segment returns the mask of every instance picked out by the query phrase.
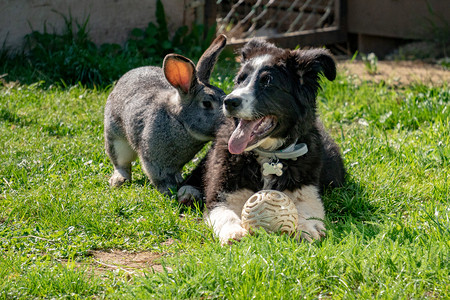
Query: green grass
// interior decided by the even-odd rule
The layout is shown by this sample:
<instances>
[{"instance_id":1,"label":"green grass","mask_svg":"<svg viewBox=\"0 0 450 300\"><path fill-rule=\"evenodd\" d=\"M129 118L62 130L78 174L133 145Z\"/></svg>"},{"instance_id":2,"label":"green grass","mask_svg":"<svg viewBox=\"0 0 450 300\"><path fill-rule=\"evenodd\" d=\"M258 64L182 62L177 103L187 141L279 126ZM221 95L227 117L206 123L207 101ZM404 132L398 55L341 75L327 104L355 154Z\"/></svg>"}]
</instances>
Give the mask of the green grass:
<instances>
[{"instance_id":1,"label":"green grass","mask_svg":"<svg viewBox=\"0 0 450 300\"><path fill-rule=\"evenodd\" d=\"M419 85L395 87L367 82L357 83L352 78L340 75L335 82L324 82L324 88L318 97L319 109L325 124L342 149L348 174L346 186L325 194L328 235L322 242L298 243L287 237L262 232L230 247L221 247L209 228L199 220L203 212L179 208L175 199L162 196L150 186L137 163L134 168L134 183L119 189L112 189L106 183L113 169L104 152L103 139L103 108L110 89L92 89L77 85L64 88L41 83L27 84L0 83L0 299L65 298L168 299L172 298L283 299L307 298L360 299L448 299L450 295L449 161L450 157L450 87L446 85L437 87ZM99 272L90 252L99 250L120 249L131 251L153 251L163 254L160 262L167 268L161 273L145 272L145 277L115 270ZM213 82L230 92L233 68L222 65ZM163 243L172 238L175 243Z\"/></svg>"}]
</instances>

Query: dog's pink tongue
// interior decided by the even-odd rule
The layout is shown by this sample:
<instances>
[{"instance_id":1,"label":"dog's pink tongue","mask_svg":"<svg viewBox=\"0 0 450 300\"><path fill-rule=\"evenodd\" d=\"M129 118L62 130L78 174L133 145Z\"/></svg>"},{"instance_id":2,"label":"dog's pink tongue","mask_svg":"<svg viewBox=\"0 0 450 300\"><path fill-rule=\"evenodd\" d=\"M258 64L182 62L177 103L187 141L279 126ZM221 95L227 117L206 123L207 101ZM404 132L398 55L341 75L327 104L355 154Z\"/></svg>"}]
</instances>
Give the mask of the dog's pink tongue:
<instances>
[{"instance_id":1,"label":"dog's pink tongue","mask_svg":"<svg viewBox=\"0 0 450 300\"><path fill-rule=\"evenodd\" d=\"M261 120L250 121L241 119L237 127L232 134L228 142L228 149L230 153L235 154L239 154L243 152L252 138L251 135L255 127Z\"/></svg>"}]
</instances>

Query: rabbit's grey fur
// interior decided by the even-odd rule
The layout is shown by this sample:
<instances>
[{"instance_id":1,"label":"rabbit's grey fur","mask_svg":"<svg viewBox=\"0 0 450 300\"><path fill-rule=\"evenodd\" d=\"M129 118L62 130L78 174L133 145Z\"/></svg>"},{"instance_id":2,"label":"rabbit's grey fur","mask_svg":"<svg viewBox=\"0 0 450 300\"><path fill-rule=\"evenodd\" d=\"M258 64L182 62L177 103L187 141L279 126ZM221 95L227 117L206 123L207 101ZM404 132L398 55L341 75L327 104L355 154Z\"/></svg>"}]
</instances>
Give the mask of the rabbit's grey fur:
<instances>
[{"instance_id":1,"label":"rabbit's grey fur","mask_svg":"<svg viewBox=\"0 0 450 300\"><path fill-rule=\"evenodd\" d=\"M131 70L121 78L109 96L105 107L104 130L106 151L114 166L114 173L109 181L111 186L120 186L126 181L131 179L131 164L138 156L144 171L154 186L160 191L165 193L179 185L182 180L180 172L184 165L193 158L206 142L214 138L215 132L223 119L223 115L221 107L225 93L220 89L209 84L209 78L219 55L226 43L226 37L222 35L215 39L199 60L196 68L190 60L180 55L173 54L166 56L162 69L158 67L143 67ZM178 73L191 73L191 77L178 77Z\"/></svg>"}]
</instances>

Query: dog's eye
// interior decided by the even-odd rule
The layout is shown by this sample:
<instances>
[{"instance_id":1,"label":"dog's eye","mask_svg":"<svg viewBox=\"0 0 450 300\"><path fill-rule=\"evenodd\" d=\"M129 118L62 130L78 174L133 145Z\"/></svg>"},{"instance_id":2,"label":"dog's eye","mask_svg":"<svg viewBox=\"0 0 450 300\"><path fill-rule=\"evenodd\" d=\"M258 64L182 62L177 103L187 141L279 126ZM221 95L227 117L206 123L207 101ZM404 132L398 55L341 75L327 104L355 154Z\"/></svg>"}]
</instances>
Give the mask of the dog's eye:
<instances>
[{"instance_id":1,"label":"dog's eye","mask_svg":"<svg viewBox=\"0 0 450 300\"><path fill-rule=\"evenodd\" d=\"M236 83L239 84L246 80L248 76L247 74L243 73L239 75L237 79Z\"/></svg>"},{"instance_id":2,"label":"dog's eye","mask_svg":"<svg viewBox=\"0 0 450 300\"><path fill-rule=\"evenodd\" d=\"M203 102L202 100L202 104L203 108L207 109L211 109L212 108L212 104L211 101L204 100Z\"/></svg>"},{"instance_id":3,"label":"dog's eye","mask_svg":"<svg viewBox=\"0 0 450 300\"><path fill-rule=\"evenodd\" d=\"M272 76L268 74L263 74L265 75L262 75L259 81L261 85L265 86L263 87L269 86L272 80Z\"/></svg>"}]
</instances>

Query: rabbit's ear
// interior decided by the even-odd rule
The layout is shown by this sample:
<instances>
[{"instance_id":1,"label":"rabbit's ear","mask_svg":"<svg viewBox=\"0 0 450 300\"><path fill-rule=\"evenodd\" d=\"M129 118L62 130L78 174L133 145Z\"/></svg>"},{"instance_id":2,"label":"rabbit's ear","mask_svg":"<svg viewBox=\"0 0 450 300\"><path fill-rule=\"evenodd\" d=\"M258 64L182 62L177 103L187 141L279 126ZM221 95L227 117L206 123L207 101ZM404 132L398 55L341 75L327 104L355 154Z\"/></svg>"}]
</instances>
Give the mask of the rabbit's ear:
<instances>
[{"instance_id":1,"label":"rabbit's ear","mask_svg":"<svg viewBox=\"0 0 450 300\"><path fill-rule=\"evenodd\" d=\"M200 58L197 64L197 70L198 78L200 82L208 84L211 74L219 56L226 44L227 39L225 35L221 34L215 39L204 53Z\"/></svg>"},{"instance_id":2,"label":"rabbit's ear","mask_svg":"<svg viewBox=\"0 0 450 300\"><path fill-rule=\"evenodd\" d=\"M196 82L196 72L195 67L192 61L180 55L174 54L170 54L165 57L163 64L163 68L165 76L169 83L176 88L187 95Z\"/></svg>"}]
</instances>

